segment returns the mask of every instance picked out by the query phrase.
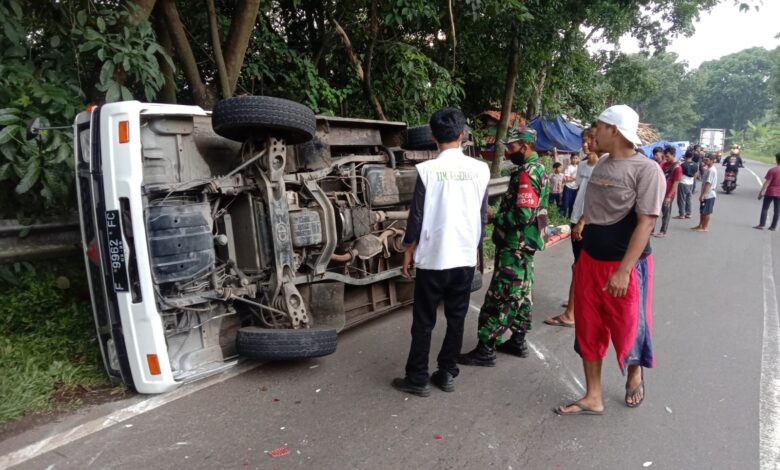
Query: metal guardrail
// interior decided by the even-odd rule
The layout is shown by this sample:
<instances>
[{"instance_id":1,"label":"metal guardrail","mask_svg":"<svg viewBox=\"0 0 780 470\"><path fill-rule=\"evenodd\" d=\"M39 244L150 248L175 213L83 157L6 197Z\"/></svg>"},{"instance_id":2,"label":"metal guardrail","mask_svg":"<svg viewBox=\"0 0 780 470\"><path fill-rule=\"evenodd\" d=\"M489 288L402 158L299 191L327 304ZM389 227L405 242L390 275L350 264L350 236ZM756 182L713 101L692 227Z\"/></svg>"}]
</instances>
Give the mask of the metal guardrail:
<instances>
[{"instance_id":1,"label":"metal guardrail","mask_svg":"<svg viewBox=\"0 0 780 470\"><path fill-rule=\"evenodd\" d=\"M20 223L16 220L0 219L0 264L5 263L71 255L77 253L80 248L81 237L79 223L76 219L62 222L26 225ZM509 177L491 178L488 189L488 195L491 199L506 192Z\"/></svg>"},{"instance_id":2,"label":"metal guardrail","mask_svg":"<svg viewBox=\"0 0 780 470\"><path fill-rule=\"evenodd\" d=\"M507 190L510 177L505 175L504 177L494 178L490 180L488 188L488 197L491 198L504 194Z\"/></svg>"},{"instance_id":3,"label":"metal guardrail","mask_svg":"<svg viewBox=\"0 0 780 470\"><path fill-rule=\"evenodd\" d=\"M15 220L0 220L0 263L4 263L70 255L79 252L81 234L78 221L70 221L51 223L24 225Z\"/></svg>"}]
</instances>

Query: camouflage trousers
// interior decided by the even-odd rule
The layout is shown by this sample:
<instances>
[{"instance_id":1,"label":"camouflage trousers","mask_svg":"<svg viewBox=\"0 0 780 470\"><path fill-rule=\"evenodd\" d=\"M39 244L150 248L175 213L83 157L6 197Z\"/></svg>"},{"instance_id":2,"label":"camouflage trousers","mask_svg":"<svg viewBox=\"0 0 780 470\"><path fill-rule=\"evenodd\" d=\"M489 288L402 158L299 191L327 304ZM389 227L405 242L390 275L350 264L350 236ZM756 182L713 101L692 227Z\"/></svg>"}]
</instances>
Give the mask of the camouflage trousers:
<instances>
[{"instance_id":1,"label":"camouflage trousers","mask_svg":"<svg viewBox=\"0 0 780 470\"><path fill-rule=\"evenodd\" d=\"M480 342L488 344L493 343L497 345L502 343L502 336L508 329L515 333L525 334L531 327L531 313L533 304L531 295L534 277L533 272L533 254L522 250L497 247L496 252L494 273L479 316L478 327L478 337Z\"/></svg>"}]
</instances>

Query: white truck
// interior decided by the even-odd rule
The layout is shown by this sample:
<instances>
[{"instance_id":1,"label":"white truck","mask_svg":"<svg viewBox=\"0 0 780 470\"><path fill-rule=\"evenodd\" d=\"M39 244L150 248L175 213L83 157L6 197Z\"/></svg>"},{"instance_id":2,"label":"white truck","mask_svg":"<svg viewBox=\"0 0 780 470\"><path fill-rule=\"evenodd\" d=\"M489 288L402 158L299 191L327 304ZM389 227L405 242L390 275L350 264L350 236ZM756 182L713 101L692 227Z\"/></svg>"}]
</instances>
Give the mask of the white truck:
<instances>
[{"instance_id":1,"label":"white truck","mask_svg":"<svg viewBox=\"0 0 780 470\"><path fill-rule=\"evenodd\" d=\"M726 129L704 128L700 129L700 137L699 142L705 152L711 152L722 151L726 133Z\"/></svg>"}]
</instances>

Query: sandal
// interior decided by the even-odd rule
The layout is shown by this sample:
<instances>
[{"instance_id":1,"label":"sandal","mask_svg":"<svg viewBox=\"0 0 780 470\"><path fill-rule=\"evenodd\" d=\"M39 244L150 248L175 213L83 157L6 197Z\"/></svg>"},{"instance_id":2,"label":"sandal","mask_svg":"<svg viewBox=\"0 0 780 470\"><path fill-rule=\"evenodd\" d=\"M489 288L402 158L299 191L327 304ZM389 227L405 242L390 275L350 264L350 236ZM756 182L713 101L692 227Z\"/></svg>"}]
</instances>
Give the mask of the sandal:
<instances>
[{"instance_id":1,"label":"sandal","mask_svg":"<svg viewBox=\"0 0 780 470\"><path fill-rule=\"evenodd\" d=\"M594 410L584 405L579 402L575 402L564 406L559 406L553 409L556 414L560 416L566 416L589 415L603 415L603 410L601 411ZM581 410L575 411L566 412L561 409L564 407L570 407L572 406L576 406Z\"/></svg>"},{"instance_id":2,"label":"sandal","mask_svg":"<svg viewBox=\"0 0 780 470\"><path fill-rule=\"evenodd\" d=\"M632 390L626 389L625 401L626 405L630 408L635 408L640 406L643 401L645 397L645 391L643 375L643 370L641 370L641 379L639 384ZM629 402L629 399L637 395L641 391L642 393L642 398L637 402L633 403Z\"/></svg>"},{"instance_id":3,"label":"sandal","mask_svg":"<svg viewBox=\"0 0 780 470\"><path fill-rule=\"evenodd\" d=\"M544 320L543 323L553 326L557 326L571 328L575 326L574 322L567 322L562 319L563 315L555 316Z\"/></svg>"}]
</instances>

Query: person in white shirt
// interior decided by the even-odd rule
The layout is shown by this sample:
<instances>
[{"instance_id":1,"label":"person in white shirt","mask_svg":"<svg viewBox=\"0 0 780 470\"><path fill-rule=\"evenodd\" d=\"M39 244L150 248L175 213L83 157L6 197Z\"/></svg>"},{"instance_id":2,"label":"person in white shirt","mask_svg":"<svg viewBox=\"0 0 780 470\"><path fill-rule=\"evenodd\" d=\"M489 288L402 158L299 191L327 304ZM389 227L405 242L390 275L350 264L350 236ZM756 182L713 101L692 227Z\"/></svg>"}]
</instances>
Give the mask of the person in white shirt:
<instances>
[{"instance_id":1,"label":"person in white shirt","mask_svg":"<svg viewBox=\"0 0 780 470\"><path fill-rule=\"evenodd\" d=\"M718 180L717 170L714 164L714 159L712 155L706 154L703 159L706 169L702 175L702 187L699 199L700 205L700 220L699 224L691 229L697 232L707 232L711 216L713 212L716 198L715 186Z\"/></svg>"},{"instance_id":2,"label":"person in white shirt","mask_svg":"<svg viewBox=\"0 0 780 470\"><path fill-rule=\"evenodd\" d=\"M578 189L577 174L579 159L579 155L572 155L569 164L564 171L564 184L562 200L562 215L565 217L570 217L572 212Z\"/></svg>"},{"instance_id":3,"label":"person in white shirt","mask_svg":"<svg viewBox=\"0 0 780 470\"><path fill-rule=\"evenodd\" d=\"M405 277L411 278L410 269L413 257L416 268L413 319L411 331L412 340L404 377L392 380L392 386L398 390L420 396L430 395L429 380L445 392L455 391L453 380L459 373L456 361L462 346L465 317L469 306L471 287L477 261L478 249L487 220L487 188L491 177L487 164L462 154L461 147L464 136L465 117L461 111L453 108L442 108L430 117L431 134L441 150L437 158L417 165L418 176L404 238L405 250L402 271ZM437 359L439 369L429 377L428 366L432 330L435 326L438 305L443 302L447 325L446 334Z\"/></svg>"},{"instance_id":4,"label":"person in white shirt","mask_svg":"<svg viewBox=\"0 0 780 470\"><path fill-rule=\"evenodd\" d=\"M587 158L579 164L577 172L577 181L578 189L570 219L572 248L574 257L574 264L577 260L582 248L582 233L585 223L583 216L585 196L589 179L599 159L598 150L595 146L593 136L596 126L595 121L590 127L582 131L582 148ZM568 299L564 307L564 313L545 319L544 323L553 326L574 327L574 279L572 275Z\"/></svg>"}]
</instances>

